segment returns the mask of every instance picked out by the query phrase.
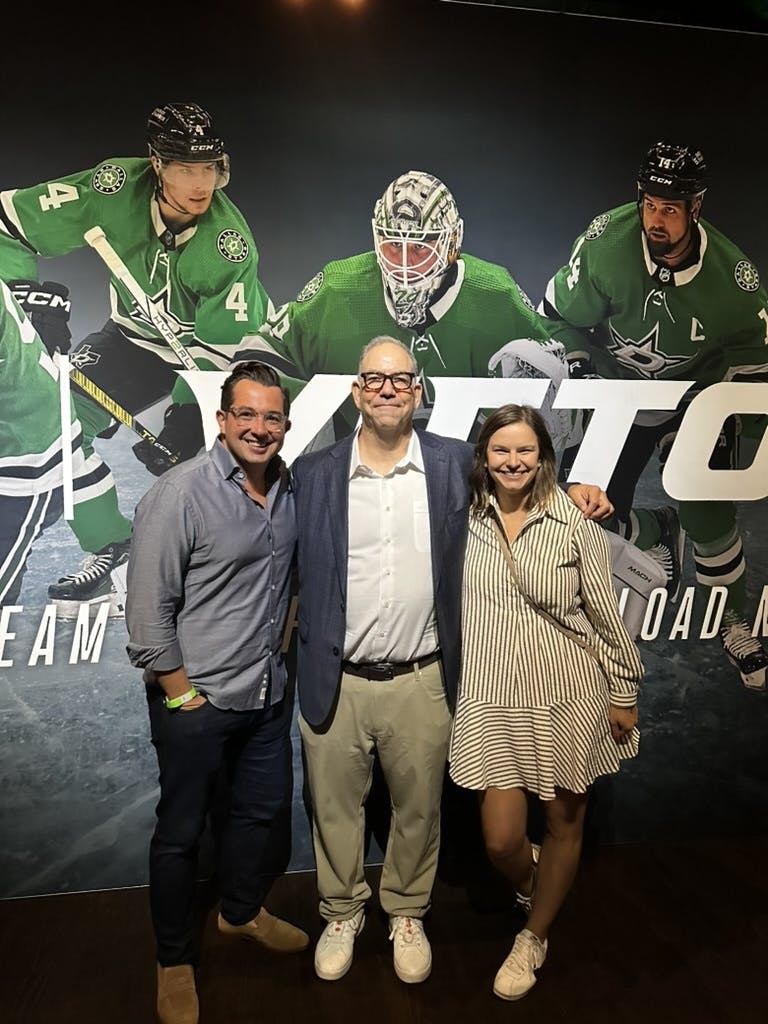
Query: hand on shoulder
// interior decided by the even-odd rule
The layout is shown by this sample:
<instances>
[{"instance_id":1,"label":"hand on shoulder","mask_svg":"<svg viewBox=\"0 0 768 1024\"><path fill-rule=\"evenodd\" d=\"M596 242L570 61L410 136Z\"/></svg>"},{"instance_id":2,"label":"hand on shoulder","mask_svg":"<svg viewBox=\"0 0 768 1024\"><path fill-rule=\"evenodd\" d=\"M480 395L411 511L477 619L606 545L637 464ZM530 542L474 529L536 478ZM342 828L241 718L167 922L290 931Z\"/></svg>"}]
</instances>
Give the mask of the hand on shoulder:
<instances>
[{"instance_id":1,"label":"hand on shoulder","mask_svg":"<svg viewBox=\"0 0 768 1024\"><path fill-rule=\"evenodd\" d=\"M609 517L614 512L614 507L605 492L597 485L579 483L570 485L566 493L575 506L581 511L585 518L594 520L599 522Z\"/></svg>"}]
</instances>

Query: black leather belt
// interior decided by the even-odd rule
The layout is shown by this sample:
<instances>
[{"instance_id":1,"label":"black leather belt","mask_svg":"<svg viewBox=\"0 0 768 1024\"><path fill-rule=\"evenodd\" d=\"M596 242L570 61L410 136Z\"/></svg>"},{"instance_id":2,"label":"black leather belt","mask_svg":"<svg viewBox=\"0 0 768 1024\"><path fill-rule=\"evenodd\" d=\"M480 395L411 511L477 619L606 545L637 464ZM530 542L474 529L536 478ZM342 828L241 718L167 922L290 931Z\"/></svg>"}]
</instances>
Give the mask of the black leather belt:
<instances>
[{"instance_id":1,"label":"black leather belt","mask_svg":"<svg viewBox=\"0 0 768 1024\"><path fill-rule=\"evenodd\" d=\"M439 650L429 655L411 662L394 663L386 662L368 662L356 663L348 661L342 661L342 668L343 672L374 681L385 681L390 680L400 675L414 672L418 669L422 669L435 662L440 658Z\"/></svg>"}]
</instances>

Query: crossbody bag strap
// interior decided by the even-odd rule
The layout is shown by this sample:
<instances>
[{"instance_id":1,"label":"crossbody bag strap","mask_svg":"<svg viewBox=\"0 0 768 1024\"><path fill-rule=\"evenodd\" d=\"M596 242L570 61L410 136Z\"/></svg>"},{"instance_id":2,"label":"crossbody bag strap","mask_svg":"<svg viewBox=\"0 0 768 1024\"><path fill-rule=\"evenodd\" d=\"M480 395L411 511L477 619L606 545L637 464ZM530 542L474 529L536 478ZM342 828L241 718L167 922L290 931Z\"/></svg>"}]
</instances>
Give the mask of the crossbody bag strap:
<instances>
[{"instance_id":1,"label":"crossbody bag strap","mask_svg":"<svg viewBox=\"0 0 768 1024\"><path fill-rule=\"evenodd\" d=\"M497 534L502 551L507 562L513 580L522 597L531 608L549 622L553 627L583 648L594 658L602 669L602 664L598 652L579 635L569 630L542 608L534 602L521 585L518 576L508 540L497 518L493 515L492 520L494 528Z\"/></svg>"}]
</instances>

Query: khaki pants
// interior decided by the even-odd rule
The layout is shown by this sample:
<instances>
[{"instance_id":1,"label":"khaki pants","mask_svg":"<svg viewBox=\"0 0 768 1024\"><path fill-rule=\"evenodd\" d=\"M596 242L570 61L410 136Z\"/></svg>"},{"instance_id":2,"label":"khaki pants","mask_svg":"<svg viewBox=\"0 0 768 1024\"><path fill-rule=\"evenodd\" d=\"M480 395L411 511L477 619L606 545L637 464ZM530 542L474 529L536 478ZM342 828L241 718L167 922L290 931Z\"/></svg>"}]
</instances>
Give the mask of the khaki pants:
<instances>
[{"instance_id":1,"label":"khaki pants","mask_svg":"<svg viewBox=\"0 0 768 1024\"><path fill-rule=\"evenodd\" d=\"M442 680L440 661L383 683L343 673L338 705L329 729L318 733L300 717L299 726L304 746L307 776L313 807L313 837L322 917L329 921L351 918L372 894L364 876L364 806L371 784L375 749L389 789L392 810L389 836L380 883L380 906L389 916L423 917L428 909L437 866L440 834L440 806L451 720Z\"/></svg>"}]
</instances>

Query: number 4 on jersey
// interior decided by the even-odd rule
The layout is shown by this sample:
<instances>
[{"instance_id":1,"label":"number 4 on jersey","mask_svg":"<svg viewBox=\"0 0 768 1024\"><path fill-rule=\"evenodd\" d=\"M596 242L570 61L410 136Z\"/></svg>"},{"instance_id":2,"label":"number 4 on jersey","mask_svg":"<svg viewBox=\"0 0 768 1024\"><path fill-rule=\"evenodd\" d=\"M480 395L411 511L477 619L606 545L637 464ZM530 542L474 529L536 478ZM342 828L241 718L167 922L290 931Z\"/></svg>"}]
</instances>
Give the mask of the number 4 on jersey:
<instances>
[{"instance_id":1,"label":"number 4 on jersey","mask_svg":"<svg viewBox=\"0 0 768 1024\"><path fill-rule=\"evenodd\" d=\"M245 297L245 290L243 282L236 282L229 291L225 303L225 308L235 312L235 320L239 322L247 321L248 317L247 311L248 307Z\"/></svg>"},{"instance_id":2,"label":"number 4 on jersey","mask_svg":"<svg viewBox=\"0 0 768 1024\"><path fill-rule=\"evenodd\" d=\"M79 199L79 193L75 186L58 183L50 183L48 186L47 195L41 195L39 201L41 209L45 212L52 209L56 210L60 208L63 203L74 201Z\"/></svg>"}]
</instances>

